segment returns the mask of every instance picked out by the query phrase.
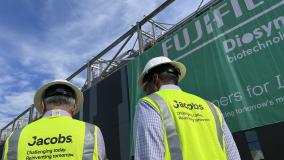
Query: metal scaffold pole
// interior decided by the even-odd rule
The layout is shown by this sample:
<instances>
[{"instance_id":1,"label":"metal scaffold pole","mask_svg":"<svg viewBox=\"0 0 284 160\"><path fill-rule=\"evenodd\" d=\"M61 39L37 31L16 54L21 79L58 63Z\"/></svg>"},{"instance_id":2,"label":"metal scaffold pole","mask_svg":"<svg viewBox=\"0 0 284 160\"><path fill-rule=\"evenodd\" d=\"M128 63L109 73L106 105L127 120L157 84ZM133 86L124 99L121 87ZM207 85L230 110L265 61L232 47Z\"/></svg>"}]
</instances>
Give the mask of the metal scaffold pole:
<instances>
[{"instance_id":1,"label":"metal scaffold pole","mask_svg":"<svg viewBox=\"0 0 284 160\"><path fill-rule=\"evenodd\" d=\"M36 106L32 105L31 105L29 113L29 116L28 123L31 123L33 120L34 107Z\"/></svg>"},{"instance_id":2,"label":"metal scaffold pole","mask_svg":"<svg viewBox=\"0 0 284 160\"><path fill-rule=\"evenodd\" d=\"M136 23L137 31L137 36L139 47L139 55L143 53L144 49L143 48L143 39L141 27L140 22L138 22Z\"/></svg>"},{"instance_id":3,"label":"metal scaffold pole","mask_svg":"<svg viewBox=\"0 0 284 160\"><path fill-rule=\"evenodd\" d=\"M92 69L92 65L88 62L87 69L87 86L90 87L91 87L93 79Z\"/></svg>"}]
</instances>

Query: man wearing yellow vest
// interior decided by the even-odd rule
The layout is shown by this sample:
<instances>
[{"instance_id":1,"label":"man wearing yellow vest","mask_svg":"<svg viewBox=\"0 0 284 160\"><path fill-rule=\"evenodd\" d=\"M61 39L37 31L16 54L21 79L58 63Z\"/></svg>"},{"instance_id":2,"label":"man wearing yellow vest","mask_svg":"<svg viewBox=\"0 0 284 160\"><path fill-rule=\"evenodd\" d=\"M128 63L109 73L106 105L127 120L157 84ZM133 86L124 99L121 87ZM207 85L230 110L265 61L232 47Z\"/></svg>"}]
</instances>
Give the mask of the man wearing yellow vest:
<instances>
[{"instance_id":1,"label":"man wearing yellow vest","mask_svg":"<svg viewBox=\"0 0 284 160\"><path fill-rule=\"evenodd\" d=\"M134 120L135 160L227 160L239 160L240 156L235 143L220 110L213 104L197 96L182 91L176 84L183 79L186 73L186 67L181 63L173 61L166 57L157 57L149 60L139 78L139 85L147 95L140 100L137 106Z\"/></svg>"},{"instance_id":2,"label":"man wearing yellow vest","mask_svg":"<svg viewBox=\"0 0 284 160\"><path fill-rule=\"evenodd\" d=\"M78 113L79 109L83 104L83 95L79 88L65 80L56 80L43 85L36 93L34 99L34 104L39 112L43 114L42 118L28 125L22 129L14 131L9 137L6 142L3 157L4 160L31 160L40 159L45 160L49 159L66 160L101 160L105 159L105 147L102 134L99 128L95 125L72 119L72 116Z\"/></svg>"}]
</instances>

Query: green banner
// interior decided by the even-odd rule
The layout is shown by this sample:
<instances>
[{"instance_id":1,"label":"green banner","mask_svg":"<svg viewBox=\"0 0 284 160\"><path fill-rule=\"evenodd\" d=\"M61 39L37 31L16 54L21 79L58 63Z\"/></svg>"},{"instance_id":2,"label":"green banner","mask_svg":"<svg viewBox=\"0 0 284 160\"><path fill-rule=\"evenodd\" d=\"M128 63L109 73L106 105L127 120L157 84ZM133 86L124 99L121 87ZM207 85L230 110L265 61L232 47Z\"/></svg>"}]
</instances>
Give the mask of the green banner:
<instances>
[{"instance_id":1,"label":"green banner","mask_svg":"<svg viewBox=\"0 0 284 160\"><path fill-rule=\"evenodd\" d=\"M284 120L284 0L224 0L213 6L209 7L207 11L192 20L165 38L143 54L128 64L129 88L133 115L138 98L143 96L137 85L137 79L147 61L151 58L157 56L164 55L181 62L185 64L187 68L187 74L184 80L180 84L181 88L186 91L211 101L221 109L230 128L233 132L244 130L282 121Z\"/></svg>"}]
</instances>

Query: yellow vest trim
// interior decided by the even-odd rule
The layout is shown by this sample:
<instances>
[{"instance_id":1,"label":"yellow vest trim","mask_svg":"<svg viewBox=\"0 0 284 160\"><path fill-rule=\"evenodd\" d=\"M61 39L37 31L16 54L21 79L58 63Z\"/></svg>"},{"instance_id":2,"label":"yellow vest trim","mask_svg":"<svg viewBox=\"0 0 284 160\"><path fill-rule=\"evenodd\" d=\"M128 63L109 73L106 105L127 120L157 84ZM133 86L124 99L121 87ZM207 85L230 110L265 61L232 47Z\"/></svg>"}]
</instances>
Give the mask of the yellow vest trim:
<instances>
[{"instance_id":1,"label":"yellow vest trim","mask_svg":"<svg viewBox=\"0 0 284 160\"><path fill-rule=\"evenodd\" d=\"M155 93L164 99L165 103L166 103L174 124L176 128L177 136L179 140L181 148L182 155L182 159L187 160L194 159L203 160L214 159L222 160L226 160L226 153L224 145L224 137L222 127L222 117L220 112L217 107L213 105L211 106L206 101L201 98L187 93L180 90L161 90ZM170 156L176 151L171 151L169 146L172 145L170 141L168 141L168 136L166 130L166 122L162 110L160 106L156 101L151 98L149 98L153 96L147 96L141 100L146 101L160 114L162 121L162 125L164 132L165 160L172 160L177 158L173 156ZM213 112L211 108L213 106Z\"/></svg>"},{"instance_id":2,"label":"yellow vest trim","mask_svg":"<svg viewBox=\"0 0 284 160\"><path fill-rule=\"evenodd\" d=\"M179 138L177 134L176 128L173 120L172 119L171 115L166 102L162 97L155 93L148 96L155 101L158 105L163 116L163 124L165 127L166 137L168 142L168 146L170 153L171 160L172 159L182 160L182 153Z\"/></svg>"},{"instance_id":3,"label":"yellow vest trim","mask_svg":"<svg viewBox=\"0 0 284 160\"><path fill-rule=\"evenodd\" d=\"M22 130L18 132L14 132L11 137L8 138L5 145L4 160L13 160L20 159L18 160L29 159L49 159L72 160L98 160L98 153L97 132L98 128L94 125L73 119L71 117L63 116L55 116L53 117L45 117L32 123L27 126ZM18 157L9 157L13 154Z\"/></svg>"},{"instance_id":4,"label":"yellow vest trim","mask_svg":"<svg viewBox=\"0 0 284 160\"><path fill-rule=\"evenodd\" d=\"M93 159L97 159L98 155L98 138L97 140L98 135L97 137L98 129L95 125L94 133L94 137L95 137L97 138L93 141L95 142L94 145L94 153L93 151L94 155L93 153Z\"/></svg>"}]
</instances>

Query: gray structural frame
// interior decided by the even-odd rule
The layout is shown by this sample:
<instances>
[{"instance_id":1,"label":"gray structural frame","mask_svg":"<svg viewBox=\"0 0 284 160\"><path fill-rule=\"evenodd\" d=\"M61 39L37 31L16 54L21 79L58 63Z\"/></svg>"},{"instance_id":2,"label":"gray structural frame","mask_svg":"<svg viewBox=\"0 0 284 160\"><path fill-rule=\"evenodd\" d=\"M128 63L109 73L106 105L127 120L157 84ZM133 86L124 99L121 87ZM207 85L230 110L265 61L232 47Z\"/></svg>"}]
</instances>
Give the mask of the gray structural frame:
<instances>
[{"instance_id":1,"label":"gray structural frame","mask_svg":"<svg viewBox=\"0 0 284 160\"><path fill-rule=\"evenodd\" d=\"M173 2L176 0L167 0L148 15L146 16L134 26L95 56L77 70L66 79L68 81L72 80L73 78L77 76L85 70L86 70L87 74L86 81L82 88L82 92L83 91L89 88L94 84L102 80L113 73L118 70L123 66L127 64L131 60L132 60L137 56L143 54L145 45L143 41L144 37L149 38L153 44L162 40L168 35L174 32L186 24L194 20L198 16L205 12L211 7L224 0L212 0L208 2L208 3L201 7L199 6L197 10L188 16L178 23L174 25L168 29L161 24L153 20L154 17ZM11 133L16 127L17 123L24 115L28 114L28 124L35 120L40 118L40 114L36 110L33 104L9 123L0 130L0 144L4 142L7 137L7 132L4 138L3 134L8 128ZM134 44L135 46L138 40L138 50L131 49L126 52L122 53L121 52L125 47L134 34L138 36ZM142 30L142 26L147 23L151 24L152 30L151 34ZM115 54L108 52L120 44L123 43ZM102 57L108 54L108 56L112 56L111 60L104 60ZM165 32L165 34L157 35L155 30L159 30ZM94 70L96 70L98 74L94 76ZM82 114L79 119L82 119ZM24 127L23 125L19 127Z\"/></svg>"}]
</instances>

